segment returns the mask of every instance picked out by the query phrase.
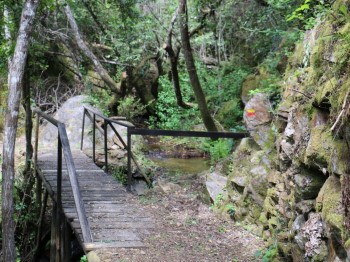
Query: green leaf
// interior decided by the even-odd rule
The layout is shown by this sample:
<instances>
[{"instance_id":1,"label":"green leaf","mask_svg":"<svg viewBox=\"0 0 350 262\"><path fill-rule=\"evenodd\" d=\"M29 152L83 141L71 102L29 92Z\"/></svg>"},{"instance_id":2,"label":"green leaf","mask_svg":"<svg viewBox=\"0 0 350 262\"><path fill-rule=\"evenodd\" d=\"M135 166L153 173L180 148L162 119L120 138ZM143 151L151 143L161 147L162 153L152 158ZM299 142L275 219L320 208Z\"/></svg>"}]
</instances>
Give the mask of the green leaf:
<instances>
[{"instance_id":1,"label":"green leaf","mask_svg":"<svg viewBox=\"0 0 350 262\"><path fill-rule=\"evenodd\" d=\"M302 11L310 9L310 5L308 4L305 4L301 5L298 9L297 7L296 12Z\"/></svg>"},{"instance_id":2,"label":"green leaf","mask_svg":"<svg viewBox=\"0 0 350 262\"><path fill-rule=\"evenodd\" d=\"M339 8L339 10L343 15L347 16L348 15L348 11L346 6L345 5L341 5Z\"/></svg>"}]
</instances>

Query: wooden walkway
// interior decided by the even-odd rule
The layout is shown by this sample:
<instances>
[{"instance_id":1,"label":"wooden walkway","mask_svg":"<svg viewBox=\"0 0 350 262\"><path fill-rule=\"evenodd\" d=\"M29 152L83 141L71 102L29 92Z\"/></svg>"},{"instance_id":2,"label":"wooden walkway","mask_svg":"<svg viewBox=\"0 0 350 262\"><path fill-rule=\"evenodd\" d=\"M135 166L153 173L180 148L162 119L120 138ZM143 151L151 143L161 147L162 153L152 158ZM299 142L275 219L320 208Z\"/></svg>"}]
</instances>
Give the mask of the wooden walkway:
<instances>
[{"instance_id":1,"label":"wooden walkway","mask_svg":"<svg viewBox=\"0 0 350 262\"><path fill-rule=\"evenodd\" d=\"M73 198L73 195L67 172L65 163L63 161L62 188L62 201L63 211L68 222L81 245L86 252L96 249L103 248L141 248L145 246L140 237L147 234L149 229L154 226L151 218L143 213L141 208L135 204L131 204L128 200L130 195L123 186L116 182L114 178L107 174L92 162L93 161L80 151L72 151L73 157L78 176L79 185L92 235L93 243L84 243L78 218ZM56 199L57 156L57 152L45 152L38 156L38 172L44 183L44 185L52 199Z\"/></svg>"}]
</instances>

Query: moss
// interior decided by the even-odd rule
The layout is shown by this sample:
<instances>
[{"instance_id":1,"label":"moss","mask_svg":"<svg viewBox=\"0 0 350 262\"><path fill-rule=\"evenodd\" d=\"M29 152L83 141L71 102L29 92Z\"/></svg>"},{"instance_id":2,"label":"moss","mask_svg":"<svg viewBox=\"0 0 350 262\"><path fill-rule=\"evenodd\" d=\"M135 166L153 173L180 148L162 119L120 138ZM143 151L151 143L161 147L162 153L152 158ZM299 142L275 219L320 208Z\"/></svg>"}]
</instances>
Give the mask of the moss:
<instances>
[{"instance_id":1,"label":"moss","mask_svg":"<svg viewBox=\"0 0 350 262\"><path fill-rule=\"evenodd\" d=\"M332 144L333 138L331 132L323 126L317 126L313 128L312 127L310 139L308 145L306 149L304 162L308 165L317 168L323 167L327 167L330 160L330 153L332 149ZM322 143L319 142L322 141Z\"/></svg>"},{"instance_id":2,"label":"moss","mask_svg":"<svg viewBox=\"0 0 350 262\"><path fill-rule=\"evenodd\" d=\"M350 247L350 239L347 239L345 242L344 247L345 249L349 249Z\"/></svg>"},{"instance_id":3,"label":"moss","mask_svg":"<svg viewBox=\"0 0 350 262\"><path fill-rule=\"evenodd\" d=\"M276 210L275 203L273 200L273 198L277 198L278 197L277 190L276 188L269 188L267 191L267 195L264 201L264 205L263 207L266 214L270 214L276 216L278 215L278 211Z\"/></svg>"},{"instance_id":4,"label":"moss","mask_svg":"<svg viewBox=\"0 0 350 262\"><path fill-rule=\"evenodd\" d=\"M303 64L303 60L305 55L305 51L304 47L303 42L300 42L296 44L294 52L292 56L291 56L289 60L289 64L294 67L298 67Z\"/></svg>"},{"instance_id":5,"label":"moss","mask_svg":"<svg viewBox=\"0 0 350 262\"><path fill-rule=\"evenodd\" d=\"M255 220L253 221L257 221L261 218L260 217L262 211L262 207L257 205L253 205L249 208L251 208L250 213L252 217Z\"/></svg>"},{"instance_id":6,"label":"moss","mask_svg":"<svg viewBox=\"0 0 350 262\"><path fill-rule=\"evenodd\" d=\"M350 82L350 78L348 78L343 80L341 86L338 86L337 90L329 97L329 100L331 104L331 115L335 117L338 116L339 112L341 111L344 100L349 89Z\"/></svg>"},{"instance_id":7,"label":"moss","mask_svg":"<svg viewBox=\"0 0 350 262\"><path fill-rule=\"evenodd\" d=\"M272 216L268 221L269 229L270 227L271 232L275 233L281 230L282 227L280 221L279 217L275 216Z\"/></svg>"},{"instance_id":8,"label":"moss","mask_svg":"<svg viewBox=\"0 0 350 262\"><path fill-rule=\"evenodd\" d=\"M258 150L259 148L258 146L252 138L243 138L238 146L235 151L234 155L235 157L242 156L250 156L252 152Z\"/></svg>"},{"instance_id":9,"label":"moss","mask_svg":"<svg viewBox=\"0 0 350 262\"><path fill-rule=\"evenodd\" d=\"M333 77L323 84L319 89L319 90L316 95L316 100L319 105L323 99L329 97L330 95L331 94L335 92L337 87L337 81L335 77Z\"/></svg>"},{"instance_id":10,"label":"moss","mask_svg":"<svg viewBox=\"0 0 350 262\"><path fill-rule=\"evenodd\" d=\"M335 175L329 177L325 183L322 189L324 193L322 199L322 219L328 223L332 226L337 228L344 232L344 222L342 212L339 211L342 209L341 204L341 185L339 180Z\"/></svg>"},{"instance_id":11,"label":"moss","mask_svg":"<svg viewBox=\"0 0 350 262\"><path fill-rule=\"evenodd\" d=\"M266 217L265 213L261 213L259 217L259 223L260 221L263 225L267 225L268 221L267 217Z\"/></svg>"}]
</instances>

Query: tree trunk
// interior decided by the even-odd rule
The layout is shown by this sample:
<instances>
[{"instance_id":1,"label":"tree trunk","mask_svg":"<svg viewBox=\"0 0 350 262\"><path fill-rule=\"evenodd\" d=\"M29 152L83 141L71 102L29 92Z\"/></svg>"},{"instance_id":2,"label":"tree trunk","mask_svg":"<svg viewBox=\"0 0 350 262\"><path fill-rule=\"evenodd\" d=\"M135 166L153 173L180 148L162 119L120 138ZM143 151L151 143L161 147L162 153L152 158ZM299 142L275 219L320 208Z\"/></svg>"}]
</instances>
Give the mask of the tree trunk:
<instances>
[{"instance_id":1,"label":"tree trunk","mask_svg":"<svg viewBox=\"0 0 350 262\"><path fill-rule=\"evenodd\" d=\"M78 27L76 22L69 5L65 5L65 13L74 35L75 40L77 43L77 45L86 56L90 59L94 66L95 71L99 74L102 79L110 89L112 92L116 93L120 93L120 88L119 86L110 76L99 61L99 60L95 55L89 48L85 42L82 38Z\"/></svg>"},{"instance_id":2,"label":"tree trunk","mask_svg":"<svg viewBox=\"0 0 350 262\"><path fill-rule=\"evenodd\" d=\"M2 188L2 237L3 261L7 261L11 262L16 260L16 254L14 234L15 230L15 226L13 216L14 209L13 192L14 179L15 173L14 166L15 144L18 121L19 108L21 95L21 84L23 77L26 60L28 51L29 41L36 10L40 0L27 0L24 5L22 13L20 25L14 53L10 66L8 76L8 85L9 89L8 100L8 107L6 113L4 132L3 159L2 170L3 181Z\"/></svg>"},{"instance_id":3,"label":"tree trunk","mask_svg":"<svg viewBox=\"0 0 350 262\"><path fill-rule=\"evenodd\" d=\"M177 103L177 105L183 108L187 109L191 108L191 106L185 103L182 96L180 85L178 69L178 55L179 53L174 51L172 44L172 40L173 28L177 18L179 9L177 9L171 21L171 23L168 30L168 34L166 43L163 45L163 49L168 53L171 67L172 81L176 97Z\"/></svg>"},{"instance_id":4,"label":"tree trunk","mask_svg":"<svg viewBox=\"0 0 350 262\"><path fill-rule=\"evenodd\" d=\"M201 86L197 73L191 48L190 41L188 26L187 4L186 0L180 0L179 12L180 16L180 26L181 38L183 46L183 52L186 64L187 70L189 74L191 84L195 95L204 124L208 131L217 131L213 118L211 116L207 106L206 99Z\"/></svg>"}]
</instances>

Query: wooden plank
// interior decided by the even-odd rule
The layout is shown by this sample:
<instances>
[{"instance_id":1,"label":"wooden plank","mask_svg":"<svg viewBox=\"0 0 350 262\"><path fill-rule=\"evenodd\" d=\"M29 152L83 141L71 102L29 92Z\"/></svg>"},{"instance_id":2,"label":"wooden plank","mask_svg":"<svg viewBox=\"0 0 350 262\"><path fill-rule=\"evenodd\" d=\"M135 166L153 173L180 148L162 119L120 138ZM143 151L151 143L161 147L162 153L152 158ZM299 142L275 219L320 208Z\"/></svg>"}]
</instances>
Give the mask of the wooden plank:
<instances>
[{"instance_id":1,"label":"wooden plank","mask_svg":"<svg viewBox=\"0 0 350 262\"><path fill-rule=\"evenodd\" d=\"M156 226L152 223L142 222L132 221L124 222L120 222L110 221L110 223L105 222L104 220L102 225L101 221L93 221L89 220L89 223L92 231L94 231L94 229L144 229L153 228ZM80 225L79 221L75 221L70 224L74 228L78 228L81 226Z\"/></svg>"},{"instance_id":2,"label":"wooden plank","mask_svg":"<svg viewBox=\"0 0 350 262\"><path fill-rule=\"evenodd\" d=\"M133 232L134 231L123 229L94 229L96 230L92 231L92 235L95 243L101 240L106 241L136 241L141 239ZM81 233L81 229L76 229L75 232Z\"/></svg>"},{"instance_id":3,"label":"wooden plank","mask_svg":"<svg viewBox=\"0 0 350 262\"><path fill-rule=\"evenodd\" d=\"M87 252L99 249L108 248L145 248L146 246L140 241L126 241L122 242L118 241L120 242L104 242L84 243L83 248L85 251L86 252Z\"/></svg>"}]
</instances>

